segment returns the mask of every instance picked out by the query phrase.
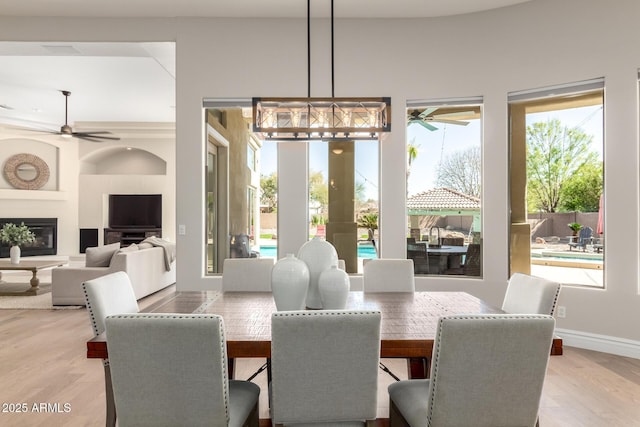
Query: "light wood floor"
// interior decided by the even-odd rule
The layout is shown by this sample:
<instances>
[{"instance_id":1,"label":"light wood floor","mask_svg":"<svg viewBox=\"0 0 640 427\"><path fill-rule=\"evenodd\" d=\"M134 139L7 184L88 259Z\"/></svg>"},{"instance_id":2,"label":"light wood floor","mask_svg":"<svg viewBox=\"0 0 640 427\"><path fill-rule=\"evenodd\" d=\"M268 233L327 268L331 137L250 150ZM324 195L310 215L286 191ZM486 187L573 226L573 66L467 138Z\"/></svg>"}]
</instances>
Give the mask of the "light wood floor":
<instances>
[{"instance_id":1,"label":"light wood floor","mask_svg":"<svg viewBox=\"0 0 640 427\"><path fill-rule=\"evenodd\" d=\"M103 426L105 418L103 380L103 372L100 360L86 360L85 342L92 334L86 310L0 310L0 403L0 426ZM565 347L565 356L551 357L540 412L540 424L544 427L564 426L587 427L640 426L640 360L573 348ZM385 387L393 380L386 374L380 371L379 417L387 417L388 405ZM238 367L238 378L245 379L259 360ZM168 289L141 301L142 308L174 290ZM266 392L263 388L261 404L261 418L267 418ZM392 371L405 375L402 361L394 361ZM27 413L7 413L17 405L26 404ZM261 387L265 386L265 373L256 378Z\"/></svg>"}]
</instances>

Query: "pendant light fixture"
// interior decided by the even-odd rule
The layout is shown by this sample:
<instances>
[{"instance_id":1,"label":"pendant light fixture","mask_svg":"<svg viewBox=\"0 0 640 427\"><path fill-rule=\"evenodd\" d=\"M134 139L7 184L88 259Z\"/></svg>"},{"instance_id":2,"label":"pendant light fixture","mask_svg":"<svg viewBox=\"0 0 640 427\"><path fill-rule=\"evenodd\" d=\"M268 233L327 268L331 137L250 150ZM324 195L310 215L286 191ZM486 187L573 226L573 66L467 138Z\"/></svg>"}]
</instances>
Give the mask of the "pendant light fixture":
<instances>
[{"instance_id":1,"label":"pendant light fixture","mask_svg":"<svg viewBox=\"0 0 640 427\"><path fill-rule=\"evenodd\" d=\"M390 132L391 101L390 97L347 98L347 97L336 98L334 92L334 13L333 0L331 0L331 70L332 96L323 98L311 98L310 13L310 0L307 1L308 94L306 98L252 98L253 131L262 135L263 139L276 141L345 140L377 140L382 132Z\"/></svg>"}]
</instances>

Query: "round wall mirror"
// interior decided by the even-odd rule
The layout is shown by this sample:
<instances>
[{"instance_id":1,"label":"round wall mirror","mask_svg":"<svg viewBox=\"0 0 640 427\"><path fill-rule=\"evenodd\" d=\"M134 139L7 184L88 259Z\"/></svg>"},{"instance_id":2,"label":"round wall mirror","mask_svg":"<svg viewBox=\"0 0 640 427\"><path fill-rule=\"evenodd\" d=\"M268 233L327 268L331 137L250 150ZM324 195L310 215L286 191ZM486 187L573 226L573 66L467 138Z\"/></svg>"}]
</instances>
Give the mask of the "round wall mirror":
<instances>
[{"instance_id":1,"label":"round wall mirror","mask_svg":"<svg viewBox=\"0 0 640 427\"><path fill-rule=\"evenodd\" d=\"M11 156L5 163L3 171L6 179L13 187L18 189L35 190L40 188L48 182L50 174L49 168L45 161L36 155L30 154L22 153Z\"/></svg>"}]
</instances>

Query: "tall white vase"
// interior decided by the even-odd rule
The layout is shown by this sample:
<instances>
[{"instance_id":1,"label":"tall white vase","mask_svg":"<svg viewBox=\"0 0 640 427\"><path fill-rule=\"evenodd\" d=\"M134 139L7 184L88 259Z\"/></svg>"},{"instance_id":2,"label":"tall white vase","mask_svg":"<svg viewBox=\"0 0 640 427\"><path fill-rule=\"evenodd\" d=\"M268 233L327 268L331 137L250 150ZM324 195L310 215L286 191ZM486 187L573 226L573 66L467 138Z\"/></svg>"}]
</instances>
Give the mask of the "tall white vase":
<instances>
[{"instance_id":1,"label":"tall white vase","mask_svg":"<svg viewBox=\"0 0 640 427\"><path fill-rule=\"evenodd\" d=\"M15 245L16 246L11 246L10 251L10 260L11 264L20 264L21 250L19 246Z\"/></svg>"},{"instance_id":2,"label":"tall white vase","mask_svg":"<svg viewBox=\"0 0 640 427\"><path fill-rule=\"evenodd\" d=\"M273 267L271 275L271 286L274 300L278 311L293 310L304 310L310 277L307 265L292 254L287 254L285 258L278 260Z\"/></svg>"},{"instance_id":3,"label":"tall white vase","mask_svg":"<svg viewBox=\"0 0 640 427\"><path fill-rule=\"evenodd\" d=\"M350 287L349 275L343 270L337 268L337 265L332 265L330 269L324 271L320 274L318 284L319 291L321 298L323 309L332 309L341 310L346 308L347 300Z\"/></svg>"},{"instance_id":4,"label":"tall white vase","mask_svg":"<svg viewBox=\"0 0 640 427\"><path fill-rule=\"evenodd\" d=\"M318 237L314 237L313 239L303 244L300 248L298 254L298 258L306 263L310 274L309 288L307 293L306 302L307 308L314 309L322 309L323 307L318 288L318 280L321 273L325 270L329 269L333 265L337 265L338 261L338 256L335 247L330 243Z\"/></svg>"}]
</instances>

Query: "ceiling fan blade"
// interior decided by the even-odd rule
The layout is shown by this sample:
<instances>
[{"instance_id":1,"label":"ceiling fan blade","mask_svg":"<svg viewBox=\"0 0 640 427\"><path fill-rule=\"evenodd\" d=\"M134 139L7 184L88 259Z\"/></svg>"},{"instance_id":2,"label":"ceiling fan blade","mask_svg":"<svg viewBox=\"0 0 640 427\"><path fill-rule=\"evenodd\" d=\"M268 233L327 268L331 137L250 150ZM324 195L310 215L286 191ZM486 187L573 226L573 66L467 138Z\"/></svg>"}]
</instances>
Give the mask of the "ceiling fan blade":
<instances>
[{"instance_id":1,"label":"ceiling fan blade","mask_svg":"<svg viewBox=\"0 0 640 427\"><path fill-rule=\"evenodd\" d=\"M107 136L102 134L107 134L112 135L111 132L105 132L107 131L103 132L74 132L72 135L79 138L93 138L97 139L114 140L120 140L120 138L115 136Z\"/></svg>"},{"instance_id":2,"label":"ceiling fan blade","mask_svg":"<svg viewBox=\"0 0 640 427\"><path fill-rule=\"evenodd\" d=\"M98 143L105 142L105 139L100 137L93 137L86 135L74 135L76 138L92 142L96 142Z\"/></svg>"},{"instance_id":3,"label":"ceiling fan blade","mask_svg":"<svg viewBox=\"0 0 640 427\"><path fill-rule=\"evenodd\" d=\"M439 108L435 107L428 107L430 108L426 108L423 112L422 111L419 115L420 118L424 118L428 116L432 113L436 111Z\"/></svg>"},{"instance_id":4,"label":"ceiling fan blade","mask_svg":"<svg viewBox=\"0 0 640 427\"><path fill-rule=\"evenodd\" d=\"M457 125L466 126L470 123L466 121L454 120L440 119L434 118L428 121L434 122L438 122L441 123Z\"/></svg>"},{"instance_id":5,"label":"ceiling fan blade","mask_svg":"<svg viewBox=\"0 0 640 427\"><path fill-rule=\"evenodd\" d=\"M408 123L410 124L418 124L430 131L434 131L439 129L437 127L425 122L424 120L413 120Z\"/></svg>"},{"instance_id":6,"label":"ceiling fan blade","mask_svg":"<svg viewBox=\"0 0 640 427\"><path fill-rule=\"evenodd\" d=\"M432 117L436 118L455 119L459 119L462 117L472 116L477 113L473 111L462 111L458 112L455 112L439 114L433 114Z\"/></svg>"}]
</instances>

